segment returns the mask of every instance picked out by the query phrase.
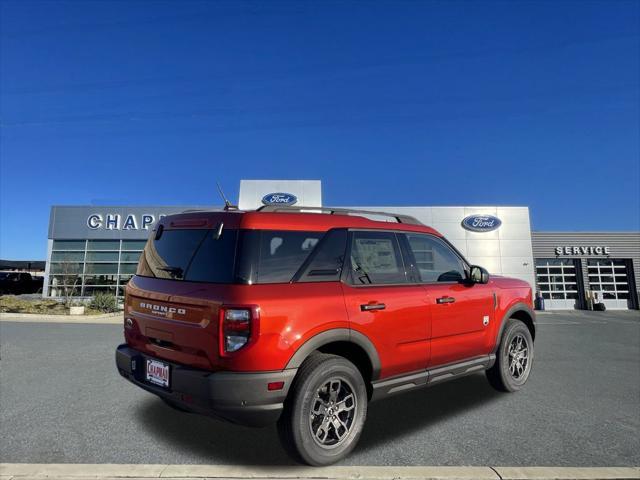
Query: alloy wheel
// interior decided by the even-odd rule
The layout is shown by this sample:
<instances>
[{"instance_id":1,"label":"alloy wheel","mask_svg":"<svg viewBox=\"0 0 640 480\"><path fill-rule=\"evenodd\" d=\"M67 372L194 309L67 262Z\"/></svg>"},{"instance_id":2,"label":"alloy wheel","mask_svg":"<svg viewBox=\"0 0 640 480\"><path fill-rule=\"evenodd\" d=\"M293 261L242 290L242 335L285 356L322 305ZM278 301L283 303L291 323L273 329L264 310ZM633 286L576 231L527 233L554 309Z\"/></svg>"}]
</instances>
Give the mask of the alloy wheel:
<instances>
[{"instance_id":1,"label":"alloy wheel","mask_svg":"<svg viewBox=\"0 0 640 480\"><path fill-rule=\"evenodd\" d=\"M330 378L318 389L312 403L309 421L312 437L316 444L324 448L332 448L342 443L348 436L353 425L357 410L357 400L352 386L342 378Z\"/></svg>"},{"instance_id":2,"label":"alloy wheel","mask_svg":"<svg viewBox=\"0 0 640 480\"><path fill-rule=\"evenodd\" d=\"M516 334L509 344L508 351L509 372L514 379L519 380L525 375L529 361L529 347L526 338L520 334Z\"/></svg>"}]
</instances>

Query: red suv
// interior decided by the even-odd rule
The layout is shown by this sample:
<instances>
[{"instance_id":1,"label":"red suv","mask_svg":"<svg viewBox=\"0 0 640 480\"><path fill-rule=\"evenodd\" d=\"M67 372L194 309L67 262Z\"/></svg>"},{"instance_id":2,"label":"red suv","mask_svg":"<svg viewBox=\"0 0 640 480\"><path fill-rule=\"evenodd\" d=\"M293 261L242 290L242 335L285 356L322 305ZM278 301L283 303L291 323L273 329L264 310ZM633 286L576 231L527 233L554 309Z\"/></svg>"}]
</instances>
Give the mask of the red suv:
<instances>
[{"instance_id":1,"label":"red suv","mask_svg":"<svg viewBox=\"0 0 640 480\"><path fill-rule=\"evenodd\" d=\"M472 265L439 233L408 216L334 209L315 209L311 212L289 207L264 207L256 211L188 212L161 218L143 251L136 275L127 285L124 318L125 343L116 348L116 363L121 376L155 394L176 409L210 415L243 425L262 426L276 421L283 445L299 460L314 465L327 465L343 458L355 447L364 426L368 402L483 370L492 386L503 391L516 391L526 383L532 367L535 326L531 289L525 281L488 275L485 269Z\"/></svg>"}]
</instances>

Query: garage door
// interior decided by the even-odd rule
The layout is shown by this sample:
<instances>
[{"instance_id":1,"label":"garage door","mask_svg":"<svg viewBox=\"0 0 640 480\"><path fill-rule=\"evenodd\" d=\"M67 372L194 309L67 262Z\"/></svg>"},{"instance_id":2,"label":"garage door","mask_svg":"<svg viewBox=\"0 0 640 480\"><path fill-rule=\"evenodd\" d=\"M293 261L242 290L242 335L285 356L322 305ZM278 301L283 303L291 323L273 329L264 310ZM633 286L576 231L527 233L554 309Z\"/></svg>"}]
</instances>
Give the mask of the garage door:
<instances>
[{"instance_id":1,"label":"garage door","mask_svg":"<svg viewBox=\"0 0 640 480\"><path fill-rule=\"evenodd\" d=\"M577 271L576 265L578 261L571 259L559 259L536 259L536 275L538 288L545 300L545 308L551 310L565 310L578 308L577 304L579 301Z\"/></svg>"},{"instance_id":2,"label":"garage door","mask_svg":"<svg viewBox=\"0 0 640 480\"><path fill-rule=\"evenodd\" d=\"M629 304L630 292L628 274L626 263L624 260L607 259L589 259L587 265L590 290L598 293L598 297L605 305L607 309L620 310L630 308Z\"/></svg>"}]
</instances>

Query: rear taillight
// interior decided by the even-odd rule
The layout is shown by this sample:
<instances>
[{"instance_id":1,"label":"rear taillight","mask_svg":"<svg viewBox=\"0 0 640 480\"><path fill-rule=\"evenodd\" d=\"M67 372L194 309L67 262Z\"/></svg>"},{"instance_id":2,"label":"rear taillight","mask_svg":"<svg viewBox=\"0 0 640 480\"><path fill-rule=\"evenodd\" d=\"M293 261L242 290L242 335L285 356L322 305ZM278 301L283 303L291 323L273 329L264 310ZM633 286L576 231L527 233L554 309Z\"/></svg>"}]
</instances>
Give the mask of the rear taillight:
<instances>
[{"instance_id":1,"label":"rear taillight","mask_svg":"<svg viewBox=\"0 0 640 480\"><path fill-rule=\"evenodd\" d=\"M220 352L223 356L238 351L249 343L251 336L256 334L259 314L259 310L256 306L238 307L223 307L220 311Z\"/></svg>"}]
</instances>

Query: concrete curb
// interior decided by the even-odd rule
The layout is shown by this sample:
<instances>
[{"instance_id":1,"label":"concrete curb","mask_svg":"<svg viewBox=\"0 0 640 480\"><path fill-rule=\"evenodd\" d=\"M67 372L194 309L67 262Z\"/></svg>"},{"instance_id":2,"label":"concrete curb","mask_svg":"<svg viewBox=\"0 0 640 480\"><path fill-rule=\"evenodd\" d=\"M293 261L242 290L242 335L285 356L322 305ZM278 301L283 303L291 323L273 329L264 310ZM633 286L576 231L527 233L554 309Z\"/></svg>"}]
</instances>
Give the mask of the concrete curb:
<instances>
[{"instance_id":1,"label":"concrete curb","mask_svg":"<svg viewBox=\"0 0 640 480\"><path fill-rule=\"evenodd\" d=\"M19 464L1 463L0 468L0 476L1 480L56 479L130 479L200 479L205 478L222 479L297 479L396 480L402 479L423 480L558 480L640 480L640 468L636 467L476 467L469 466L461 467L450 466L438 467L419 466L413 467L326 467L322 468L302 467L271 467L188 465L143 465L97 464Z\"/></svg>"},{"instance_id":2,"label":"concrete curb","mask_svg":"<svg viewBox=\"0 0 640 480\"><path fill-rule=\"evenodd\" d=\"M112 313L96 315L54 315L32 314L10 313L0 313L0 322L43 323L57 323L80 324L121 324L123 321L123 312Z\"/></svg>"}]
</instances>

